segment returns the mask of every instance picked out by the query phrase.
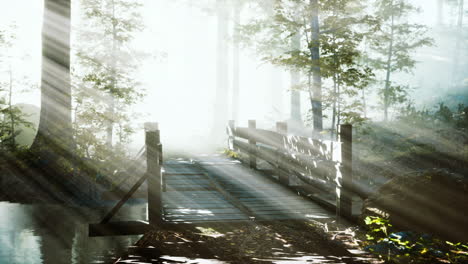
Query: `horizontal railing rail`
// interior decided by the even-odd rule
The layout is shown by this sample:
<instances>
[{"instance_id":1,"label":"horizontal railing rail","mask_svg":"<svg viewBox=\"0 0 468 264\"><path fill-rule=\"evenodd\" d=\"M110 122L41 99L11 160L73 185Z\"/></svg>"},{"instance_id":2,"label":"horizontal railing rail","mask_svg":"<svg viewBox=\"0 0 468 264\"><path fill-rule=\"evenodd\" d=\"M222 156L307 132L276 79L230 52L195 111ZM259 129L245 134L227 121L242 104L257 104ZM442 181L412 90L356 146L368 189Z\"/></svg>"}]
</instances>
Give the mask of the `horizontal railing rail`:
<instances>
[{"instance_id":1,"label":"horizontal railing rail","mask_svg":"<svg viewBox=\"0 0 468 264\"><path fill-rule=\"evenodd\" d=\"M234 121L230 121L227 130L229 138L229 148L233 151L247 154L251 169L257 169L257 159L263 160L273 166L273 174L277 176L280 183L290 187L298 187L290 185L292 176L298 179L302 185L310 186L335 196L335 200L332 206L336 209L337 213L342 216L352 216L352 194L358 192L352 180L352 125L341 125L340 130L339 141L332 141L287 134L287 124L283 122L278 122L275 131L256 128L256 120L249 120L249 127L236 127Z\"/></svg>"}]
</instances>

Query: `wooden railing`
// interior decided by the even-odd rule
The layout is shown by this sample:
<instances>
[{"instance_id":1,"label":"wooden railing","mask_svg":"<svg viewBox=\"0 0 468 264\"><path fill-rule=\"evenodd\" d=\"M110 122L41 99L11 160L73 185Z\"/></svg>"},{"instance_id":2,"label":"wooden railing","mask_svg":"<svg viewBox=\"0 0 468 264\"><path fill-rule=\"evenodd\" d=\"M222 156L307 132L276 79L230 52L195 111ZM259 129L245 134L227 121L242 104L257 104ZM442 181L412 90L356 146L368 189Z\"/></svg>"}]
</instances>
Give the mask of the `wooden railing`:
<instances>
[{"instance_id":1,"label":"wooden railing","mask_svg":"<svg viewBox=\"0 0 468 264\"><path fill-rule=\"evenodd\" d=\"M288 134L287 123L281 122L276 123L276 131L265 130L256 128L256 120L249 120L248 127L236 127L234 121L230 121L227 129L230 150L242 153L247 157L249 165L252 169L257 169L258 159L263 160L270 164L273 168L270 174L275 175L280 183L289 187L299 190L316 199L321 199L320 196L312 196L315 189L323 193L332 194L334 201L323 198L321 202L334 208L339 216L352 216L353 175L352 168L352 125L340 125L339 141L331 141L292 135Z\"/></svg>"},{"instance_id":2,"label":"wooden railing","mask_svg":"<svg viewBox=\"0 0 468 264\"><path fill-rule=\"evenodd\" d=\"M160 139L160 131L157 123L145 123L145 148L147 168L146 172L139 178L129 191L125 193L118 203L103 217L99 224L89 224L89 236L95 236L118 235L144 234L151 226L162 226L163 222L162 203L162 170L163 158L162 145ZM125 221L111 222L111 220L121 208L132 196L147 179L148 183L147 185L148 197L148 223L141 221Z\"/></svg>"}]
</instances>

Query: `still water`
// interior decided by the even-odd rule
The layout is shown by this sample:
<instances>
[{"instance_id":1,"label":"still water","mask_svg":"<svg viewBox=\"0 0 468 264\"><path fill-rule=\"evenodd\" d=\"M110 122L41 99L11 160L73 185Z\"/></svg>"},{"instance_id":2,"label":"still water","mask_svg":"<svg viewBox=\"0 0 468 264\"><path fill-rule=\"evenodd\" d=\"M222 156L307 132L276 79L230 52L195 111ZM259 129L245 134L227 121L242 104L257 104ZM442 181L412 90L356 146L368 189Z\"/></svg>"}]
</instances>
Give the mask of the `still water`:
<instances>
[{"instance_id":1,"label":"still water","mask_svg":"<svg viewBox=\"0 0 468 264\"><path fill-rule=\"evenodd\" d=\"M42 205L25 205L0 202L0 264L24 264L51 263L55 264L68 263L76 264L81 263L113 263L117 257L123 253L141 237L139 236L101 237L88 237L88 223L98 223L103 214L110 209L100 210L80 208L67 208L62 206ZM146 220L146 203L132 205L127 205L123 207L113 220Z\"/></svg>"}]
</instances>

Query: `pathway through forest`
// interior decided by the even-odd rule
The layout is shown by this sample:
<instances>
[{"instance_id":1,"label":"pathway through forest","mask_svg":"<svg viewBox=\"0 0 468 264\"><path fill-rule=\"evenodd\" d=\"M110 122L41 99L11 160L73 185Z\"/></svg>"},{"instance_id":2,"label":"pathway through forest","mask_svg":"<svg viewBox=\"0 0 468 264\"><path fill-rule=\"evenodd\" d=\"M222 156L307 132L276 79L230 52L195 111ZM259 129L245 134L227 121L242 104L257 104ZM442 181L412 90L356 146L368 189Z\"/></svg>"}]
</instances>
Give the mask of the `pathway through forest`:
<instances>
[{"instance_id":1,"label":"pathway through forest","mask_svg":"<svg viewBox=\"0 0 468 264\"><path fill-rule=\"evenodd\" d=\"M238 161L221 155L198 155L193 158L175 158L167 160L164 164L165 175L163 199L164 217L166 221L177 223L191 223L178 225L169 230L153 230L144 235L135 247L130 248L129 253L116 263L275 263L368 263L376 260L357 250L357 245L354 241L351 224L343 222L338 226L335 220L335 214L325 209L254 170L248 168Z\"/></svg>"}]
</instances>

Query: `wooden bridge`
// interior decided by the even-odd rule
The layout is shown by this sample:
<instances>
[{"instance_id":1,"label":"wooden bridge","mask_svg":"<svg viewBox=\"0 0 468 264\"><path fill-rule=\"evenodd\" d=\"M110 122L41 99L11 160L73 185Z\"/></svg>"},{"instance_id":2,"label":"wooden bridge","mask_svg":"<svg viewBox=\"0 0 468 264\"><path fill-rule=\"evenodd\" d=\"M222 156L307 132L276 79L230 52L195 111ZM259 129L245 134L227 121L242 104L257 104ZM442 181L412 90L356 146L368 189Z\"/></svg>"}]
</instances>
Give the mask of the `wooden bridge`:
<instances>
[{"instance_id":1,"label":"wooden bridge","mask_svg":"<svg viewBox=\"0 0 468 264\"><path fill-rule=\"evenodd\" d=\"M228 126L229 150L227 154L202 155L188 158L174 158L163 161L162 145L160 141L160 132L156 123L146 124L146 147L147 171L104 218L99 224L90 224L90 236L142 234L152 226L163 228L169 228L174 225L190 225L211 222L241 223L248 221L271 221L293 219L321 219L339 216L350 217L359 209L353 201L359 200L353 193L352 176L352 141L350 124L341 126L341 143L288 135L286 123L277 123L277 131L256 129L255 121L249 121L249 127L238 127L231 121ZM148 221L111 222L112 218L121 207L145 181L148 181Z\"/></svg>"}]
</instances>

